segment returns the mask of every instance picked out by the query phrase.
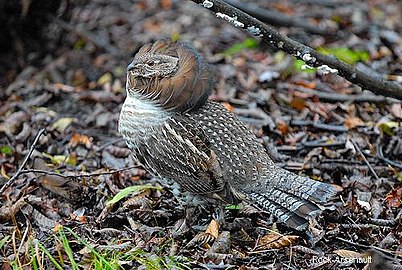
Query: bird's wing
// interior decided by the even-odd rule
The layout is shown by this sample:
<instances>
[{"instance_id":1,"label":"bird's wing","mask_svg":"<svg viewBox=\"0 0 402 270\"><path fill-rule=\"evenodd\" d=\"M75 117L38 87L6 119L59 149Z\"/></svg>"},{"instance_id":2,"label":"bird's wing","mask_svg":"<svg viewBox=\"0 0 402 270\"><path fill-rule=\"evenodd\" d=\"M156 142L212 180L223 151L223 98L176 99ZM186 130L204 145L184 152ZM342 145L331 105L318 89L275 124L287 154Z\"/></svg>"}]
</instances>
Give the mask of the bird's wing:
<instances>
[{"instance_id":1,"label":"bird's wing","mask_svg":"<svg viewBox=\"0 0 402 270\"><path fill-rule=\"evenodd\" d=\"M159 127L154 130L154 135L147 139L145 147L139 147L141 159L141 163L149 170L160 177L177 181L184 190L197 194L204 194L208 196L218 195L223 200L229 202L233 201L230 191L223 179L223 173L216 154L211 148L203 130L194 123L187 123L173 118L165 122L163 126Z\"/></svg>"}]
</instances>

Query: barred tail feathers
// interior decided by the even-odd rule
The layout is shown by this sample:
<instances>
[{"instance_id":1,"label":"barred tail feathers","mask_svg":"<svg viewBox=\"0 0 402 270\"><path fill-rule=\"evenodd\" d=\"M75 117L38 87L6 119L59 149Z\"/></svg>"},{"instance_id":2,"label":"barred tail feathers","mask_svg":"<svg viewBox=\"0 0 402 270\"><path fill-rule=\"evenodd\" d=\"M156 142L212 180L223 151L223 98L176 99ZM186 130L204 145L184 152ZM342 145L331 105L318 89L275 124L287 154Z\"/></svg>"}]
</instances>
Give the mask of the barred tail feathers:
<instances>
[{"instance_id":1,"label":"barred tail feathers","mask_svg":"<svg viewBox=\"0 0 402 270\"><path fill-rule=\"evenodd\" d=\"M309 178L300 176L280 168L274 169L275 176L270 177L267 181L267 187L265 192L257 191L250 193L250 199L261 208L277 217L279 221L285 223L290 227L297 230L305 230L309 224L309 220L320 214L324 210L329 199L336 195L340 188L336 186L313 180Z\"/></svg>"}]
</instances>

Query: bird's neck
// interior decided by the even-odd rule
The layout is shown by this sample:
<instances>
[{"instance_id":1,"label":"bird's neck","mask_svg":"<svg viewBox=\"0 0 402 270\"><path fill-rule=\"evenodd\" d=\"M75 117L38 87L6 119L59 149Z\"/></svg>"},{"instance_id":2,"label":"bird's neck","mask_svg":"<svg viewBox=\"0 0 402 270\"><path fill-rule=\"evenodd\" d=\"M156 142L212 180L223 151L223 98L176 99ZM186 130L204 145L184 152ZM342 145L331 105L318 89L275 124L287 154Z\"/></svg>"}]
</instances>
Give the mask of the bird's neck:
<instances>
[{"instance_id":1,"label":"bird's neck","mask_svg":"<svg viewBox=\"0 0 402 270\"><path fill-rule=\"evenodd\" d=\"M141 97L140 95L128 95L125 100L124 104L123 105L123 109L131 111L132 113L140 115L146 118L149 117L161 117L165 114L167 114L166 110L165 110L159 106L154 102Z\"/></svg>"},{"instance_id":2,"label":"bird's neck","mask_svg":"<svg viewBox=\"0 0 402 270\"><path fill-rule=\"evenodd\" d=\"M132 95L128 95L124 103L120 114L119 121L119 132L125 137L139 137L144 136L151 133L149 131L155 127L161 125L171 117L171 113L167 111L151 101L144 99L142 99L138 96Z\"/></svg>"}]
</instances>

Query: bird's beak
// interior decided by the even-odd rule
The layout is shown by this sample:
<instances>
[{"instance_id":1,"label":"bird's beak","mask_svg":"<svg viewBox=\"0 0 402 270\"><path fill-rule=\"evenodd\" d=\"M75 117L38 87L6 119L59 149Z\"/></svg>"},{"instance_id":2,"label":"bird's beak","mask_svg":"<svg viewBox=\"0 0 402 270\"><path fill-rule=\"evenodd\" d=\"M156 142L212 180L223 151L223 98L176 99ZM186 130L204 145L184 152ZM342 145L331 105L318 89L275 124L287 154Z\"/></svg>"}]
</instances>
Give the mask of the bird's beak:
<instances>
[{"instance_id":1,"label":"bird's beak","mask_svg":"<svg viewBox=\"0 0 402 270\"><path fill-rule=\"evenodd\" d=\"M128 72L136 68L136 63L132 62L128 65L126 72L127 71Z\"/></svg>"}]
</instances>

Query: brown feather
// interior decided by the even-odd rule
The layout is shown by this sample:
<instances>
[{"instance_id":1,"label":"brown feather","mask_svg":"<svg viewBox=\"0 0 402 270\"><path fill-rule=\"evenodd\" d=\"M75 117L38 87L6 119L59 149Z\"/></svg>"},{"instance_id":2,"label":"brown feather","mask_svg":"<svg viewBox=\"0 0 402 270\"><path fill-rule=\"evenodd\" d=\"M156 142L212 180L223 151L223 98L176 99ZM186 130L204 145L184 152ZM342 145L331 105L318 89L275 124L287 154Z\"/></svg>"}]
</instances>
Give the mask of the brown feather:
<instances>
[{"instance_id":1,"label":"brown feather","mask_svg":"<svg viewBox=\"0 0 402 270\"><path fill-rule=\"evenodd\" d=\"M129 85L132 91L140 92L144 96L148 97L155 103L163 108L179 112L187 112L198 108L203 105L212 91L212 77L207 63L204 62L199 54L189 45L170 41L171 40L160 40L152 44L147 44L140 48L135 57L133 62L139 62L144 61L144 58L162 54L179 58L177 71L169 76L156 78L145 83L132 76L128 75Z\"/></svg>"}]
</instances>

